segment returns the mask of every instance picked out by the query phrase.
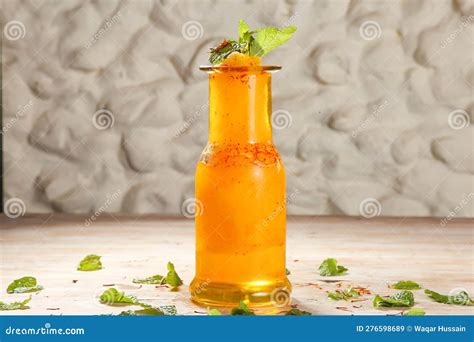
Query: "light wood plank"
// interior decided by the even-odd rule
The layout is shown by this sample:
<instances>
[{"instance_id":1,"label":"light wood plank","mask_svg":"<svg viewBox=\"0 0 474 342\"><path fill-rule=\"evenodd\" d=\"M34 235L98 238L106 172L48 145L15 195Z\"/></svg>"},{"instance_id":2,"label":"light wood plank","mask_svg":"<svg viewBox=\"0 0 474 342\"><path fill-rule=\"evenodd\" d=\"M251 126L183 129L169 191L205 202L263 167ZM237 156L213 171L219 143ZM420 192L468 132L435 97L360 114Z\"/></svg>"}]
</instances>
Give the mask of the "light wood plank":
<instances>
[{"instance_id":1,"label":"light wood plank","mask_svg":"<svg viewBox=\"0 0 474 342\"><path fill-rule=\"evenodd\" d=\"M205 309L194 304L189 299L187 285L192 279L194 271L194 226L191 220L158 217L152 215L131 217L104 214L90 228L84 225L85 216L34 215L16 219L0 218L0 286L2 293L0 300L9 301L24 299L26 295L8 295L4 290L12 280L27 275L35 276L46 289L34 295L29 310L0 312L6 314L36 315L41 314L115 314L125 309L105 306L98 302L98 297L106 288L103 284L110 284L148 303L156 305L176 305L179 313L184 315L205 313ZM288 222L288 237L287 264L291 272L290 279L294 287L292 304L318 315L398 314L399 310L377 310L372 308L372 299L375 293L385 295L395 293L386 284L406 279L414 280L431 289L444 293L459 287L474 294L473 261L474 219L451 220L447 227L441 227L438 219L385 218L365 219L346 217L289 217ZM318 274L317 269L322 260L328 257L333 257L350 269L348 275L329 280L339 280L346 284L368 287L374 294L366 296L367 300L354 303L335 302L327 298L325 291L333 291L336 285ZM165 272L168 259L174 263L185 284L178 292L170 292L168 288L133 284L131 279ZM474 314L474 308L433 303L420 291L415 291L416 307L423 307L428 314L445 315ZM86 255L91 253L102 255L104 269L96 272L76 272L77 263ZM286 308L277 308L263 313L273 313ZM349 312L335 308L344 306Z\"/></svg>"}]
</instances>

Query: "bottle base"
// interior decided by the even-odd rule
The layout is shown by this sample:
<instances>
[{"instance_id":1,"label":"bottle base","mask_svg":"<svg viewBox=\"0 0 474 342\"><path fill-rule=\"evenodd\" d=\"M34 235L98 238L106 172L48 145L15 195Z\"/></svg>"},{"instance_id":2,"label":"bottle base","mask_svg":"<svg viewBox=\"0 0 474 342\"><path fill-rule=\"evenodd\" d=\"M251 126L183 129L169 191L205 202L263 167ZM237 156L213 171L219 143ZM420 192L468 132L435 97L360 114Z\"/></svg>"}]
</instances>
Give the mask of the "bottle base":
<instances>
[{"instance_id":1,"label":"bottle base","mask_svg":"<svg viewBox=\"0 0 474 342\"><path fill-rule=\"evenodd\" d=\"M284 307L289 305L291 300L290 296L292 287L288 279L286 278L280 282L270 281L258 281L242 284L236 284L216 283L196 278L192 282L190 286L191 298L195 303L206 306L233 307L239 305L240 301L244 301L249 307Z\"/></svg>"}]
</instances>

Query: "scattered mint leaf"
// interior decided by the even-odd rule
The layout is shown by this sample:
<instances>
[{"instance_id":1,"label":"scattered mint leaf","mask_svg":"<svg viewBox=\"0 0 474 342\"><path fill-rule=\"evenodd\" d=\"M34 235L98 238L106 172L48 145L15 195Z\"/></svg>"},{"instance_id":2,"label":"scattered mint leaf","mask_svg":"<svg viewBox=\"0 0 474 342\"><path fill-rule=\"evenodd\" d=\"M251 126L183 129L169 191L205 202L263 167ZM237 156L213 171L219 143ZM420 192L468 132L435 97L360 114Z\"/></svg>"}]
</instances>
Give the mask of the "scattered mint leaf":
<instances>
[{"instance_id":1,"label":"scattered mint leaf","mask_svg":"<svg viewBox=\"0 0 474 342\"><path fill-rule=\"evenodd\" d=\"M24 293L37 292L43 289L43 287L39 285L37 285L37 281L35 277L30 276L27 276L20 278L13 281L7 288L7 293Z\"/></svg>"},{"instance_id":2,"label":"scattered mint leaf","mask_svg":"<svg viewBox=\"0 0 474 342\"><path fill-rule=\"evenodd\" d=\"M123 311L118 315L121 316L162 316L166 314L159 308L153 307L148 307L143 309L137 310L131 310Z\"/></svg>"},{"instance_id":3,"label":"scattered mint leaf","mask_svg":"<svg viewBox=\"0 0 474 342\"><path fill-rule=\"evenodd\" d=\"M294 308L290 310L284 315L295 316L308 316L313 315L310 312L297 309L298 308Z\"/></svg>"},{"instance_id":4,"label":"scattered mint leaf","mask_svg":"<svg viewBox=\"0 0 474 342\"><path fill-rule=\"evenodd\" d=\"M153 276L142 279L133 279L133 283L142 284L163 284L165 281L165 277L164 277L161 275L153 275Z\"/></svg>"},{"instance_id":5,"label":"scattered mint leaf","mask_svg":"<svg viewBox=\"0 0 474 342\"><path fill-rule=\"evenodd\" d=\"M337 260L333 258L328 258L323 261L319 267L320 275L323 276L333 276L340 275L346 272L348 269L343 266L339 265L337 265Z\"/></svg>"},{"instance_id":6,"label":"scattered mint leaf","mask_svg":"<svg viewBox=\"0 0 474 342\"><path fill-rule=\"evenodd\" d=\"M232 309L231 311L231 315L255 315L255 313L251 310L248 307L245 303L244 301L240 301L240 302L239 306Z\"/></svg>"},{"instance_id":7,"label":"scattered mint leaf","mask_svg":"<svg viewBox=\"0 0 474 342\"><path fill-rule=\"evenodd\" d=\"M425 314L425 313L424 309L420 308L413 308L403 313L403 316L424 316Z\"/></svg>"},{"instance_id":8,"label":"scattered mint leaf","mask_svg":"<svg viewBox=\"0 0 474 342\"><path fill-rule=\"evenodd\" d=\"M409 280L403 280L388 286L391 288L399 290L417 290L422 288L419 284L413 281Z\"/></svg>"},{"instance_id":9,"label":"scattered mint leaf","mask_svg":"<svg viewBox=\"0 0 474 342\"><path fill-rule=\"evenodd\" d=\"M140 284L166 284L171 286L172 290L176 290L179 286L183 284L183 282L175 270L174 265L169 261L167 265L168 271L166 277L159 275L155 275L142 279L134 279L133 282Z\"/></svg>"},{"instance_id":10,"label":"scattered mint leaf","mask_svg":"<svg viewBox=\"0 0 474 342\"><path fill-rule=\"evenodd\" d=\"M221 311L217 309L213 308L213 309L210 308L209 307L207 311L209 316L218 316L222 315Z\"/></svg>"},{"instance_id":11,"label":"scattered mint leaf","mask_svg":"<svg viewBox=\"0 0 474 342\"><path fill-rule=\"evenodd\" d=\"M267 54L274 49L286 43L291 38L296 29L293 25L280 29L272 27L261 29L256 31L255 37L253 42L251 43L249 52L251 56L263 56Z\"/></svg>"},{"instance_id":12,"label":"scattered mint leaf","mask_svg":"<svg viewBox=\"0 0 474 342\"><path fill-rule=\"evenodd\" d=\"M386 307L410 307L414 305L414 296L412 292L408 291L402 291L397 293L390 297L381 297L378 295L376 295L373 301L373 305L375 308Z\"/></svg>"},{"instance_id":13,"label":"scattered mint leaf","mask_svg":"<svg viewBox=\"0 0 474 342\"><path fill-rule=\"evenodd\" d=\"M169 261L167 265L168 271L168 273L165 279L165 283L171 286L172 290L176 290L179 286L183 284L183 282L175 270L175 269L174 265L170 262Z\"/></svg>"},{"instance_id":14,"label":"scattered mint leaf","mask_svg":"<svg viewBox=\"0 0 474 342\"><path fill-rule=\"evenodd\" d=\"M470 298L468 293L465 291L460 290L456 294L452 295L443 295L434 291L427 289L424 290L425 294L426 294L432 299L437 302L446 304L457 305L474 305L474 300Z\"/></svg>"},{"instance_id":15,"label":"scattered mint leaf","mask_svg":"<svg viewBox=\"0 0 474 342\"><path fill-rule=\"evenodd\" d=\"M336 301L343 300L348 301L353 298L357 298L360 296L358 292L352 288L348 288L341 291L342 290L337 290L334 292L329 292L327 297Z\"/></svg>"},{"instance_id":16,"label":"scattered mint leaf","mask_svg":"<svg viewBox=\"0 0 474 342\"><path fill-rule=\"evenodd\" d=\"M90 254L85 257L85 258L81 260L79 265L76 270L83 271L93 271L102 269L101 256L96 255L94 254Z\"/></svg>"},{"instance_id":17,"label":"scattered mint leaf","mask_svg":"<svg viewBox=\"0 0 474 342\"><path fill-rule=\"evenodd\" d=\"M123 292L121 292L114 288L110 288L103 292L103 293L100 297L100 302L103 304L114 306L140 305L141 305L134 296L128 296Z\"/></svg>"},{"instance_id":18,"label":"scattered mint leaf","mask_svg":"<svg viewBox=\"0 0 474 342\"><path fill-rule=\"evenodd\" d=\"M177 315L177 310L176 306L172 305L167 305L165 306L160 306L159 309L164 312L165 315L169 315L173 316Z\"/></svg>"},{"instance_id":19,"label":"scattered mint leaf","mask_svg":"<svg viewBox=\"0 0 474 342\"><path fill-rule=\"evenodd\" d=\"M289 269L287 267L286 269L286 275L291 275L291 273Z\"/></svg>"},{"instance_id":20,"label":"scattered mint leaf","mask_svg":"<svg viewBox=\"0 0 474 342\"><path fill-rule=\"evenodd\" d=\"M28 298L23 301L17 302L8 303L2 302L0 300L0 311L13 310L23 310L27 308L27 304L31 301L32 297L30 295Z\"/></svg>"}]
</instances>

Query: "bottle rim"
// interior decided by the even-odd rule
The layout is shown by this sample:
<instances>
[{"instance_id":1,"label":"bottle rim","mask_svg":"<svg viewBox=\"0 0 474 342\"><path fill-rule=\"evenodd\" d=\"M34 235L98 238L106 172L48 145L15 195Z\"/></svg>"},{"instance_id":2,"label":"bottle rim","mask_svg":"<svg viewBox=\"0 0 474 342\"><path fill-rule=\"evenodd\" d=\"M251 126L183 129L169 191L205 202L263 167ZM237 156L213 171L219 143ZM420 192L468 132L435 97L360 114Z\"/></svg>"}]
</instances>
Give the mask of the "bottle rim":
<instances>
[{"instance_id":1,"label":"bottle rim","mask_svg":"<svg viewBox=\"0 0 474 342\"><path fill-rule=\"evenodd\" d=\"M277 71L282 69L282 67L278 65L266 65L252 66L250 67L246 66L242 66L234 67L236 66L215 65L217 66L211 65L202 65L204 66L199 66L199 70L207 72L268 72Z\"/></svg>"}]
</instances>

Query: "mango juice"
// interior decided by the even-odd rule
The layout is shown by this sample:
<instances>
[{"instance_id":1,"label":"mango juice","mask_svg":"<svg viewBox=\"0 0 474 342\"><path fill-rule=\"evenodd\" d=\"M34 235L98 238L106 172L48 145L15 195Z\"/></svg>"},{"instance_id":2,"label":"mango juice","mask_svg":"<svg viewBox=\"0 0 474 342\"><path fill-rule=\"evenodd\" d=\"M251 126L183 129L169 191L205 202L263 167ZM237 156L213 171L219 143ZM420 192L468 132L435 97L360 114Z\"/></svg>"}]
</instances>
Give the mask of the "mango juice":
<instances>
[{"instance_id":1,"label":"mango juice","mask_svg":"<svg viewBox=\"0 0 474 342\"><path fill-rule=\"evenodd\" d=\"M288 300L291 289L285 270L286 223L285 173L280 156L272 142L271 119L271 68L263 67L251 60L237 65L230 64L205 68L209 75L209 140L197 165L195 181L196 200L202 208L196 215L196 275L191 285L192 300L205 305L232 306L244 300L251 306L265 305Z\"/></svg>"}]
</instances>

